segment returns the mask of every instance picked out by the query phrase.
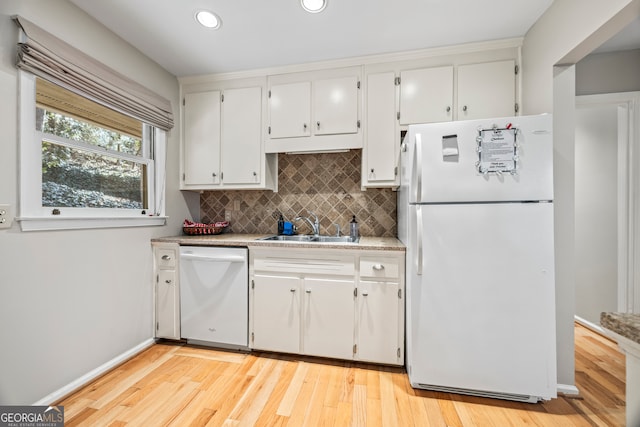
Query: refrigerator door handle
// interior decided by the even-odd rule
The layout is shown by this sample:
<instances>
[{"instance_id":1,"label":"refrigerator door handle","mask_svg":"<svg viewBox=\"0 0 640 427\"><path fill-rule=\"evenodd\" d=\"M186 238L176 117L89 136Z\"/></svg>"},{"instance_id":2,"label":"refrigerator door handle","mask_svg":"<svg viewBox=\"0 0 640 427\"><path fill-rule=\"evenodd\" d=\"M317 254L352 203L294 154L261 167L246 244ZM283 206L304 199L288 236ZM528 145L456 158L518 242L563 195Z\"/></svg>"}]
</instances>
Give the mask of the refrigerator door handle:
<instances>
[{"instance_id":1,"label":"refrigerator door handle","mask_svg":"<svg viewBox=\"0 0 640 427\"><path fill-rule=\"evenodd\" d=\"M423 263L423 227L422 210L422 206L418 205L416 208L416 237L417 241L416 250L416 275L422 275Z\"/></svg>"},{"instance_id":2,"label":"refrigerator door handle","mask_svg":"<svg viewBox=\"0 0 640 427\"><path fill-rule=\"evenodd\" d=\"M413 181L413 188L415 189L415 193L413 199L417 203L421 203L422 189L422 151L421 134L415 134L415 148L413 152L413 164L412 171L413 169L413 174L411 178Z\"/></svg>"}]
</instances>

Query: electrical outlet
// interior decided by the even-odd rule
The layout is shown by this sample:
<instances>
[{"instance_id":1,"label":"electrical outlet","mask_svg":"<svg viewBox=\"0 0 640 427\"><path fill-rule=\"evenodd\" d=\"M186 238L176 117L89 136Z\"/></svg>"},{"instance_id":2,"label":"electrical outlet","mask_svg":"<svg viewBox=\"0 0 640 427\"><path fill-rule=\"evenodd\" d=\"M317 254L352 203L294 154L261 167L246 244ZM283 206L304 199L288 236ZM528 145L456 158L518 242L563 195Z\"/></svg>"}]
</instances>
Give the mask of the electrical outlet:
<instances>
[{"instance_id":1,"label":"electrical outlet","mask_svg":"<svg viewBox=\"0 0 640 427\"><path fill-rule=\"evenodd\" d=\"M231 222L231 211L229 210L225 210L225 221Z\"/></svg>"},{"instance_id":2,"label":"electrical outlet","mask_svg":"<svg viewBox=\"0 0 640 427\"><path fill-rule=\"evenodd\" d=\"M13 217L10 205L2 204L0 204L0 229L6 228L10 228L13 220Z\"/></svg>"}]
</instances>

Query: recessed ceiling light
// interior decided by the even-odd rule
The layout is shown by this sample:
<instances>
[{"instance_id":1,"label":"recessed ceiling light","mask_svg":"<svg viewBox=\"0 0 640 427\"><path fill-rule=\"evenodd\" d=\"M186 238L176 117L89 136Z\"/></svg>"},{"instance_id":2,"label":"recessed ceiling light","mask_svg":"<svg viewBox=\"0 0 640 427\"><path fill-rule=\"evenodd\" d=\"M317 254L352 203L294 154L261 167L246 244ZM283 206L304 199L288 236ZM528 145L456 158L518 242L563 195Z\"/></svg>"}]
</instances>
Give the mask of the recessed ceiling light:
<instances>
[{"instance_id":1,"label":"recessed ceiling light","mask_svg":"<svg viewBox=\"0 0 640 427\"><path fill-rule=\"evenodd\" d=\"M301 4L304 9L308 12L312 13L316 13L320 12L325 9L328 0L301 0Z\"/></svg>"},{"instance_id":2,"label":"recessed ceiling light","mask_svg":"<svg viewBox=\"0 0 640 427\"><path fill-rule=\"evenodd\" d=\"M196 21L205 27L215 29L219 28L221 25L221 19L215 14L209 11L205 10L200 11L196 12L195 17Z\"/></svg>"}]
</instances>

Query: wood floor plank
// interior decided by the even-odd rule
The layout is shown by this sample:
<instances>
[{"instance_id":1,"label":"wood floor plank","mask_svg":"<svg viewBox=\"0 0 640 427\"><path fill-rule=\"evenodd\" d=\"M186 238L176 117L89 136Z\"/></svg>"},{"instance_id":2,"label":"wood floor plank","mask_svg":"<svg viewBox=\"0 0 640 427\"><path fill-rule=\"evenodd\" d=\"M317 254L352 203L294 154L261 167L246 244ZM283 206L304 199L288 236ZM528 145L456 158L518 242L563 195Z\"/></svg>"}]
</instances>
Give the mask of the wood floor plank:
<instances>
[{"instance_id":1,"label":"wood floor plank","mask_svg":"<svg viewBox=\"0 0 640 427\"><path fill-rule=\"evenodd\" d=\"M366 410L367 412L367 390L366 385L362 384L355 384L353 392L352 410L351 425L354 427L366 427L367 425Z\"/></svg>"},{"instance_id":2,"label":"wood floor plank","mask_svg":"<svg viewBox=\"0 0 640 427\"><path fill-rule=\"evenodd\" d=\"M389 427L398 426L398 416L396 408L394 391L393 380L392 376L390 372L380 371L380 397L382 420L382 424Z\"/></svg>"},{"instance_id":3,"label":"wood floor plank","mask_svg":"<svg viewBox=\"0 0 640 427\"><path fill-rule=\"evenodd\" d=\"M295 404L288 421L287 426L296 426L303 425L311 407L311 397L313 395L322 367L318 363L309 364L305 376L296 399Z\"/></svg>"},{"instance_id":4,"label":"wood floor plank","mask_svg":"<svg viewBox=\"0 0 640 427\"><path fill-rule=\"evenodd\" d=\"M300 392L300 390L304 382L309 368L308 364L304 362L299 362L294 376L290 382L285 394L276 412L279 415L287 417L290 416L296 400Z\"/></svg>"},{"instance_id":5,"label":"wood floor plank","mask_svg":"<svg viewBox=\"0 0 640 427\"><path fill-rule=\"evenodd\" d=\"M576 324L576 384L581 393L579 397L564 396L537 404L514 402L413 389L403 369L307 357L256 352L248 354L172 343L158 343L57 403L65 406L66 426L106 426L227 426L250 425L270 427L283 426L375 426L466 427L472 426L527 427L561 427L624 426L625 358L614 342Z\"/></svg>"}]
</instances>

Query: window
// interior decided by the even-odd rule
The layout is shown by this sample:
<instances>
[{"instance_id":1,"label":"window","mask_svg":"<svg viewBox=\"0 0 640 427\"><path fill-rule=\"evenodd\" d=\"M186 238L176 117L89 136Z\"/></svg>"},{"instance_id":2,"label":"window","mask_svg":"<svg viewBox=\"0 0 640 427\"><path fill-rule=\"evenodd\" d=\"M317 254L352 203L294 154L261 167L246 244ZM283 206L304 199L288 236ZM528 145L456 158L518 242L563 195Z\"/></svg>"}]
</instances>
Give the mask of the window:
<instances>
[{"instance_id":1,"label":"window","mask_svg":"<svg viewBox=\"0 0 640 427\"><path fill-rule=\"evenodd\" d=\"M64 88L25 72L21 72L21 211L20 218L22 230L111 227L164 224L162 200L164 188L164 131L158 129L78 95Z\"/></svg>"}]
</instances>

